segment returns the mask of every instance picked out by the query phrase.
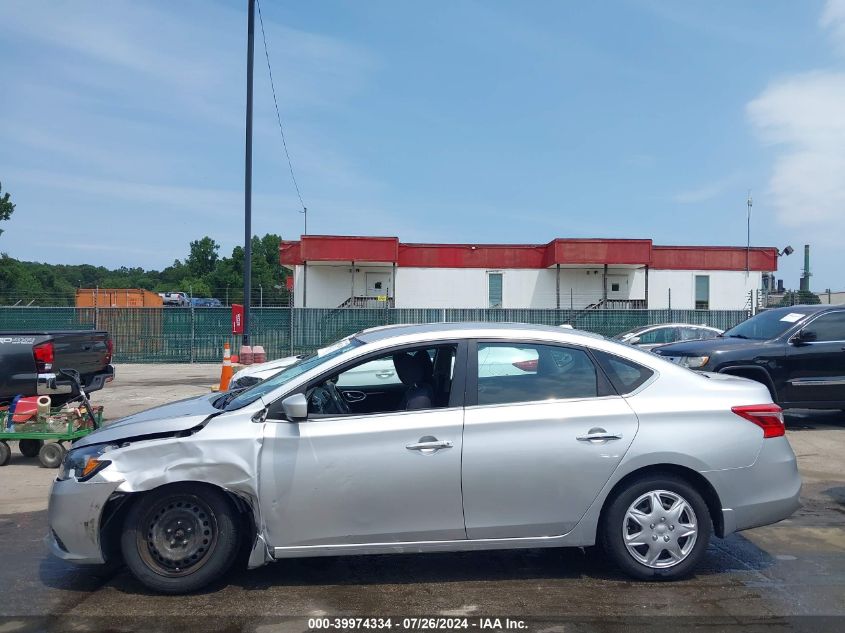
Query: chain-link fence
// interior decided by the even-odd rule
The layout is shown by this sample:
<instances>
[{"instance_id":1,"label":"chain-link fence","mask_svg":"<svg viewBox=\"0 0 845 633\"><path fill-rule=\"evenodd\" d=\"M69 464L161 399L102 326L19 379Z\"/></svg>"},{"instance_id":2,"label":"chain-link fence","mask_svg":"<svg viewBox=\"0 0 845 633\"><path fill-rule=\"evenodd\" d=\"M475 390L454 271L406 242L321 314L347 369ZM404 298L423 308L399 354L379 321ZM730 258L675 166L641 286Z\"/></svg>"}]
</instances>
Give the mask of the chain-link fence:
<instances>
[{"instance_id":1,"label":"chain-link fence","mask_svg":"<svg viewBox=\"0 0 845 633\"><path fill-rule=\"evenodd\" d=\"M478 321L487 322L521 322L554 326L569 324L576 328L609 336L643 325L672 322L703 324L726 329L746 319L750 313L743 310L685 310L453 309L354 309L283 308L266 307L251 309L251 343L263 345L270 359L311 351L364 328L403 323L454 322ZM231 311L227 308L97 308L0 307L0 330L33 332L68 329L101 329L109 331L115 343L115 362L220 362L224 342L230 342L235 350L241 341L231 334Z\"/></svg>"}]
</instances>

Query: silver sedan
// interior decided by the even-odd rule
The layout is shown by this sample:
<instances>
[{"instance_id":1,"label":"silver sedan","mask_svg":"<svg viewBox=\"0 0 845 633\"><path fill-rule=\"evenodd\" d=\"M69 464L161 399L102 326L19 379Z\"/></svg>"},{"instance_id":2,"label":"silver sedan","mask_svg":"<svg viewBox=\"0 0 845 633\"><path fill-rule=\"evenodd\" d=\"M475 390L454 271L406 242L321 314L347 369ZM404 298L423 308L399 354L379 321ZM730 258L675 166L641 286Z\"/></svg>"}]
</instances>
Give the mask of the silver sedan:
<instances>
[{"instance_id":1,"label":"silver sedan","mask_svg":"<svg viewBox=\"0 0 845 633\"><path fill-rule=\"evenodd\" d=\"M227 572L242 545L250 551L249 567L291 557L601 545L621 569L637 579L674 579L693 573L712 537L783 520L797 509L801 483L780 410L762 384L733 376L695 373L647 352L575 330L517 324L444 323L368 329L317 352L247 390L189 399L122 419L78 441L68 454L50 497L48 544L55 556L90 565L121 557L139 580L157 592L180 593L196 590ZM360 367L375 361L392 365L398 381L368 380Z\"/></svg>"}]
</instances>

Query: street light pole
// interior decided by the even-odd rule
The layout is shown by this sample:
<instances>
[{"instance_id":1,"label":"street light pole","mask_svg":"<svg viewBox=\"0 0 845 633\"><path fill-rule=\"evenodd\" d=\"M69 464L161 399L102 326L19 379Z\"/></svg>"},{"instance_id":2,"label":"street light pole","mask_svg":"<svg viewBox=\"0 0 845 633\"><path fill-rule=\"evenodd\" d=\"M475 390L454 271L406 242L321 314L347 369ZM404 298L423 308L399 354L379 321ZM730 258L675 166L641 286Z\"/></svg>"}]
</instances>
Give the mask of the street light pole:
<instances>
[{"instance_id":1,"label":"street light pole","mask_svg":"<svg viewBox=\"0 0 845 633\"><path fill-rule=\"evenodd\" d=\"M245 232L243 272L244 296L243 331L243 345L249 345L251 270L251 240L252 236L251 223L252 167L253 104L254 33L255 0L247 0L248 6L248 33L246 115L245 148L245 175L244 224Z\"/></svg>"},{"instance_id":2,"label":"street light pole","mask_svg":"<svg viewBox=\"0 0 845 633\"><path fill-rule=\"evenodd\" d=\"M750 271L750 221L752 209L752 199L751 192L749 189L747 200L747 237L746 260L746 273L748 274Z\"/></svg>"}]
</instances>

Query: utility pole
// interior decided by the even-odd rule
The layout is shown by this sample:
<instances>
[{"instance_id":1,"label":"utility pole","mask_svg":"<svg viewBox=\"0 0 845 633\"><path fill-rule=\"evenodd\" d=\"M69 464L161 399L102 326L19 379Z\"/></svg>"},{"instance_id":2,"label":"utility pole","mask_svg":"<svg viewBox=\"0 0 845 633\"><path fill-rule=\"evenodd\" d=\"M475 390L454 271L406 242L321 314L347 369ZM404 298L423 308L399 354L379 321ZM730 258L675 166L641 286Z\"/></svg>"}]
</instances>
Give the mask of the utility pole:
<instances>
[{"instance_id":1,"label":"utility pole","mask_svg":"<svg viewBox=\"0 0 845 633\"><path fill-rule=\"evenodd\" d=\"M252 182L252 146L253 124L253 80L255 0L247 0L248 6L248 29L246 114L245 149L245 197L244 201L245 219L244 224L245 234L243 272L244 294L243 339L244 346L249 344L251 272L251 204Z\"/></svg>"},{"instance_id":2,"label":"utility pole","mask_svg":"<svg viewBox=\"0 0 845 633\"><path fill-rule=\"evenodd\" d=\"M750 188L748 192L747 203L747 238L746 261L746 273L748 274L750 271L750 221L753 203Z\"/></svg>"},{"instance_id":3,"label":"utility pole","mask_svg":"<svg viewBox=\"0 0 845 633\"><path fill-rule=\"evenodd\" d=\"M307 207L303 207L303 211L300 212L304 215L304 235L307 235Z\"/></svg>"}]
</instances>

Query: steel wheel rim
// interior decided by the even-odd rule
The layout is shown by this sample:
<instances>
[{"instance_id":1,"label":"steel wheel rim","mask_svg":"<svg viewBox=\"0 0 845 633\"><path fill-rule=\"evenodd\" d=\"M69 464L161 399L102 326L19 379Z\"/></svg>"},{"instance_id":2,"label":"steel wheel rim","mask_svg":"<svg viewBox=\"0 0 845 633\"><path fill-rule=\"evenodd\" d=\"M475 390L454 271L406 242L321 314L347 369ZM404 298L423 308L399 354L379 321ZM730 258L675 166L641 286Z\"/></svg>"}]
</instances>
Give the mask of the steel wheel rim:
<instances>
[{"instance_id":1,"label":"steel wheel rim","mask_svg":"<svg viewBox=\"0 0 845 633\"><path fill-rule=\"evenodd\" d=\"M154 572L167 577L180 577L193 573L206 564L216 547L219 533L216 518L208 504L196 496L186 494L169 497L157 503L145 515L138 533L138 550L143 561Z\"/></svg>"},{"instance_id":2,"label":"steel wheel rim","mask_svg":"<svg viewBox=\"0 0 845 633\"><path fill-rule=\"evenodd\" d=\"M676 492L664 490L654 490L643 494L630 505L624 516L622 528L623 541L628 552L637 562L650 568L663 569L678 565L686 559L694 548L698 534L698 525L695 513L689 502Z\"/></svg>"}]
</instances>

